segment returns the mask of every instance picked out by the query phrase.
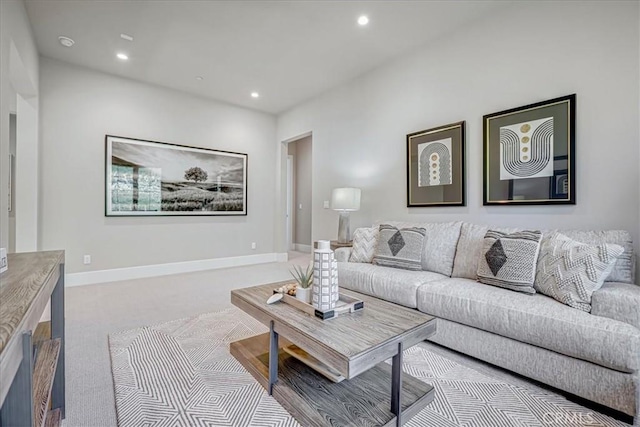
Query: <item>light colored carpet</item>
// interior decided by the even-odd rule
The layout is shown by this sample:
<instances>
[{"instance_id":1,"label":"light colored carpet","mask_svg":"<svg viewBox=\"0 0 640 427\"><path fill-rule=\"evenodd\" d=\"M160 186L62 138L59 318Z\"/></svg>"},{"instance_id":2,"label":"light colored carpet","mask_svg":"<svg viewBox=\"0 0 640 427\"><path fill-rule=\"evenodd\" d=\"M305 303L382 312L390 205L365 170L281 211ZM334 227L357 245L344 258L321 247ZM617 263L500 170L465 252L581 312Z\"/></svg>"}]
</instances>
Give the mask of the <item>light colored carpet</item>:
<instances>
[{"instance_id":1,"label":"light colored carpet","mask_svg":"<svg viewBox=\"0 0 640 427\"><path fill-rule=\"evenodd\" d=\"M65 288L66 332L66 418L63 422L63 427L112 427L117 426L113 384L108 346L108 334L119 331L196 315L222 309L230 305L230 291L233 289L289 279L292 264L307 265L311 255L292 252L288 263L273 263L117 282Z\"/></svg>"},{"instance_id":2,"label":"light colored carpet","mask_svg":"<svg viewBox=\"0 0 640 427\"><path fill-rule=\"evenodd\" d=\"M230 342L266 332L267 328L234 306L221 311L122 332L109 335L119 427L153 426L157 427L188 426L287 427L299 425L244 369L229 352ZM544 426L561 419L563 426L624 426L620 422L582 407L554 393L543 392L500 380L430 351L429 345L421 343L405 351L403 371L435 386L435 400L407 423L408 427L431 426L445 427L466 426ZM352 427L368 425L367 418L354 415Z\"/></svg>"}]
</instances>

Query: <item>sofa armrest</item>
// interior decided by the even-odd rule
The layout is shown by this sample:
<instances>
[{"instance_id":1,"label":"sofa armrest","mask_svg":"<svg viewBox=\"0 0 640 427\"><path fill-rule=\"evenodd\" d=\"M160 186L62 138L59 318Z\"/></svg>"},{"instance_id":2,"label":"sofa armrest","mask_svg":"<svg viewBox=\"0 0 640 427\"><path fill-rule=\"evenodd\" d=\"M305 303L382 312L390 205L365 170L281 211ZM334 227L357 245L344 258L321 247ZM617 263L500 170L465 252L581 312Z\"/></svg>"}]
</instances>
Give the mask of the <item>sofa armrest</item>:
<instances>
[{"instance_id":1,"label":"sofa armrest","mask_svg":"<svg viewBox=\"0 0 640 427\"><path fill-rule=\"evenodd\" d=\"M350 247L339 247L334 251L335 259L339 262L348 262L349 260L352 248Z\"/></svg>"},{"instance_id":2,"label":"sofa armrest","mask_svg":"<svg viewBox=\"0 0 640 427\"><path fill-rule=\"evenodd\" d=\"M640 286L632 284L613 282L605 282L601 288L593 293L591 305L592 305L591 314L617 320L631 325L640 329Z\"/></svg>"}]
</instances>

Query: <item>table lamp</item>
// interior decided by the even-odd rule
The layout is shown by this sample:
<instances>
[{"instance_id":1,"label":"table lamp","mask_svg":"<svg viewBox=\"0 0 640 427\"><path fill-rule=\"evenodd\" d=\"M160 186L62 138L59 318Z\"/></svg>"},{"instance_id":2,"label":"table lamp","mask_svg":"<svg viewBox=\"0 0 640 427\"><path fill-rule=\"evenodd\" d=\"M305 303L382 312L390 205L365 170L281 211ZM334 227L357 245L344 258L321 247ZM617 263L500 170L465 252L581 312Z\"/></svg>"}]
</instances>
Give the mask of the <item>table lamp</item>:
<instances>
[{"instance_id":1,"label":"table lamp","mask_svg":"<svg viewBox=\"0 0 640 427\"><path fill-rule=\"evenodd\" d=\"M339 211L340 214L339 219L338 243L347 243L351 241L350 224L350 212L359 210L360 206L361 190L357 188L337 188L332 191L331 206L333 210Z\"/></svg>"}]
</instances>

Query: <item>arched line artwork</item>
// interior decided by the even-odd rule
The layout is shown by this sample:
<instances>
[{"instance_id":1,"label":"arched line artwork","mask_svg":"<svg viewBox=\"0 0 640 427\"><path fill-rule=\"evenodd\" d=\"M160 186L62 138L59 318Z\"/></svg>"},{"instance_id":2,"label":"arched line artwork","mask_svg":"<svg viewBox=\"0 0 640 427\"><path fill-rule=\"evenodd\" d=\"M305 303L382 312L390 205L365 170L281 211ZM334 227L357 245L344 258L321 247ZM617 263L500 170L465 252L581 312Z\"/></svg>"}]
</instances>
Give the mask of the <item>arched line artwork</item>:
<instances>
[{"instance_id":1,"label":"arched line artwork","mask_svg":"<svg viewBox=\"0 0 640 427\"><path fill-rule=\"evenodd\" d=\"M553 117L518 123L500 128L500 180L506 180L553 176L553 144L554 126Z\"/></svg>"},{"instance_id":2,"label":"arched line artwork","mask_svg":"<svg viewBox=\"0 0 640 427\"><path fill-rule=\"evenodd\" d=\"M451 153L452 147L452 138L418 144L418 185L420 187L447 185L452 184L452 157Z\"/></svg>"}]
</instances>

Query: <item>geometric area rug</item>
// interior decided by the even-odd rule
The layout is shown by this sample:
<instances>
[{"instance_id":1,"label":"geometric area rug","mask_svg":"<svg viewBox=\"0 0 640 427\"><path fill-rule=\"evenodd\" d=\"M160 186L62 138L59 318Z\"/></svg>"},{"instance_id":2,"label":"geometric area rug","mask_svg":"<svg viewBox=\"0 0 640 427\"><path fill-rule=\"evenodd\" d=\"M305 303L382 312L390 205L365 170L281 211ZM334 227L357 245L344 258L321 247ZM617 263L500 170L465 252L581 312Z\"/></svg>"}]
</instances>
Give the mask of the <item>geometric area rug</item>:
<instances>
[{"instance_id":1,"label":"geometric area rug","mask_svg":"<svg viewBox=\"0 0 640 427\"><path fill-rule=\"evenodd\" d=\"M119 427L176 427L207 426L296 427L300 426L277 401L268 395L265 391L229 352L229 343L268 331L266 327L234 306L221 311L111 334L109 339L118 423ZM453 427L547 426L551 425L623 427L627 424L583 407L551 392L531 389L496 379L430 351L422 343L404 351L403 370L435 387L435 400L404 425L408 427L430 426Z\"/></svg>"}]
</instances>

